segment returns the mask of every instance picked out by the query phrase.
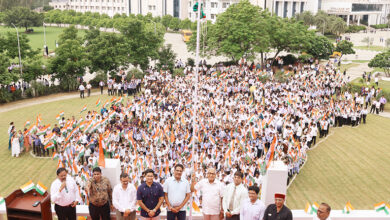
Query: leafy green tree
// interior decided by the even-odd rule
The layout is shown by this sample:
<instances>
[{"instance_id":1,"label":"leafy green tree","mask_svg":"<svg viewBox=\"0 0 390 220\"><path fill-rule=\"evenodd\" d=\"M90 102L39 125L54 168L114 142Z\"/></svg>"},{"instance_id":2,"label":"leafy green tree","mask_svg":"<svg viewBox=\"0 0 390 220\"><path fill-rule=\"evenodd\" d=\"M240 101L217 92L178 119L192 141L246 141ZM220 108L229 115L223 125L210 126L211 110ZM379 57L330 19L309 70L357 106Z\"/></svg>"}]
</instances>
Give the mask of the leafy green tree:
<instances>
[{"instance_id":1,"label":"leafy green tree","mask_svg":"<svg viewBox=\"0 0 390 220\"><path fill-rule=\"evenodd\" d=\"M305 52L311 55L315 58L320 59L328 59L331 54L333 53L334 47L332 43L327 37L322 36L318 36L314 33L310 33L312 34L308 34L306 40L308 43L304 52Z\"/></svg>"},{"instance_id":2,"label":"leafy green tree","mask_svg":"<svg viewBox=\"0 0 390 220\"><path fill-rule=\"evenodd\" d=\"M307 27L300 22L296 22L295 19L286 19L288 18L283 19L278 17L273 16L271 21L272 33L270 34L270 38L271 48L274 48L275 52L275 56L273 57L272 64L280 52L284 51L289 52L297 52L304 48L308 48L307 44L310 43L306 40L311 33L307 31Z\"/></svg>"},{"instance_id":3,"label":"leafy green tree","mask_svg":"<svg viewBox=\"0 0 390 220\"><path fill-rule=\"evenodd\" d=\"M88 55L88 59L90 60L90 72L95 72L102 71L105 73L110 73L111 75L115 75L119 69L120 66L124 64L127 57L127 52L124 45L125 44L125 40L123 36L115 33L102 33L99 31L94 29L86 33L87 34L85 39L87 43L85 48Z\"/></svg>"},{"instance_id":4,"label":"leafy green tree","mask_svg":"<svg viewBox=\"0 0 390 220\"><path fill-rule=\"evenodd\" d=\"M226 11L218 16L215 25L208 25L209 29L206 38L206 52L210 55L223 55L228 57L237 62L240 58L245 56L247 59L252 60L255 58L256 54L269 48L269 36L266 30L267 24L262 15L263 12L260 7L252 5L248 0L243 0L236 4L231 5ZM195 51L195 43L196 33L194 33L189 44L190 50Z\"/></svg>"},{"instance_id":5,"label":"leafy green tree","mask_svg":"<svg viewBox=\"0 0 390 220\"><path fill-rule=\"evenodd\" d=\"M187 19L182 20L180 24L180 28L183 29L191 29L191 27L192 23L190 19L186 18Z\"/></svg>"},{"instance_id":6,"label":"leafy green tree","mask_svg":"<svg viewBox=\"0 0 390 220\"><path fill-rule=\"evenodd\" d=\"M296 15L296 19L299 21L303 21L304 24L308 26L314 25L315 23L315 18L313 14L309 11L305 11Z\"/></svg>"},{"instance_id":7,"label":"leafy green tree","mask_svg":"<svg viewBox=\"0 0 390 220\"><path fill-rule=\"evenodd\" d=\"M69 90L73 90L77 88L77 77L82 77L85 73L87 67L90 66L90 61L88 60L88 56L85 49L82 45L82 41L77 35L77 30L73 26L64 30L60 37L60 43L59 47L55 50L56 56L50 60L48 68L54 79L58 79L62 88Z\"/></svg>"},{"instance_id":8,"label":"leafy green tree","mask_svg":"<svg viewBox=\"0 0 390 220\"><path fill-rule=\"evenodd\" d=\"M9 72L8 69L8 68L11 64L9 58L4 54L0 54L0 84L3 85L7 85L18 80L18 73L16 73L16 71Z\"/></svg>"},{"instance_id":9,"label":"leafy green tree","mask_svg":"<svg viewBox=\"0 0 390 220\"><path fill-rule=\"evenodd\" d=\"M5 12L5 17L4 15L3 22L8 26L13 28L12 23L13 24L18 27L24 27L27 31L28 27L39 27L43 25L42 20L43 22L43 15L42 15L27 8L19 7L11 9Z\"/></svg>"},{"instance_id":10,"label":"leafy green tree","mask_svg":"<svg viewBox=\"0 0 390 220\"><path fill-rule=\"evenodd\" d=\"M23 75L20 77L24 80L22 81L30 82L37 79L38 77L46 74L46 67L44 68L42 60L40 56L35 56L33 57L28 57L23 63Z\"/></svg>"},{"instance_id":11,"label":"leafy green tree","mask_svg":"<svg viewBox=\"0 0 390 220\"><path fill-rule=\"evenodd\" d=\"M7 32L5 37L0 41L2 41L2 45L0 47L0 53L5 53L7 57L11 59L15 59L19 58L17 35L16 33ZM32 57L38 54L40 50L33 50L29 44L29 40L26 35L25 35L20 34L19 37L20 48L21 54L21 58L24 59L27 57Z\"/></svg>"},{"instance_id":12,"label":"leafy green tree","mask_svg":"<svg viewBox=\"0 0 390 220\"><path fill-rule=\"evenodd\" d=\"M162 46L163 42L164 30L157 25L156 33L154 33L154 27L148 26L145 22L135 18L130 18L126 23L122 25L119 29L125 40L124 45L124 49L126 49L128 53L128 59L125 60L126 64L132 64L137 67L139 66L143 69L147 68L150 60L155 60L158 56L158 49Z\"/></svg>"},{"instance_id":13,"label":"leafy green tree","mask_svg":"<svg viewBox=\"0 0 390 220\"><path fill-rule=\"evenodd\" d=\"M66 41L67 40L76 40L81 42L81 38L78 35L78 31L75 27L74 25L73 25L68 28L64 29L62 33L59 36L59 38L58 43L60 44Z\"/></svg>"},{"instance_id":14,"label":"leafy green tree","mask_svg":"<svg viewBox=\"0 0 390 220\"><path fill-rule=\"evenodd\" d=\"M373 68L378 67L383 69L387 77L389 77L390 75L390 50L385 51L387 52L380 53L376 55L373 59L371 59L368 65L369 67Z\"/></svg>"},{"instance_id":15,"label":"leafy green tree","mask_svg":"<svg viewBox=\"0 0 390 220\"><path fill-rule=\"evenodd\" d=\"M161 20L161 23L165 26L166 30L168 28L173 17L170 15L164 15Z\"/></svg>"},{"instance_id":16,"label":"leafy green tree","mask_svg":"<svg viewBox=\"0 0 390 220\"><path fill-rule=\"evenodd\" d=\"M338 41L335 51L336 51L341 53L341 57L340 58L344 55L351 54L355 54L355 51L353 49L353 43L349 41L343 40L339 42Z\"/></svg>"},{"instance_id":17,"label":"leafy green tree","mask_svg":"<svg viewBox=\"0 0 390 220\"><path fill-rule=\"evenodd\" d=\"M179 18L175 17L173 17L170 22L169 24L169 28L173 30L177 30L180 29L180 22L181 22Z\"/></svg>"},{"instance_id":18,"label":"leafy green tree","mask_svg":"<svg viewBox=\"0 0 390 220\"><path fill-rule=\"evenodd\" d=\"M161 47L158 53L158 60L157 67L160 69L168 69L173 73L174 66L176 58L176 55L172 49L172 45L170 44L169 44L165 46Z\"/></svg>"}]
</instances>

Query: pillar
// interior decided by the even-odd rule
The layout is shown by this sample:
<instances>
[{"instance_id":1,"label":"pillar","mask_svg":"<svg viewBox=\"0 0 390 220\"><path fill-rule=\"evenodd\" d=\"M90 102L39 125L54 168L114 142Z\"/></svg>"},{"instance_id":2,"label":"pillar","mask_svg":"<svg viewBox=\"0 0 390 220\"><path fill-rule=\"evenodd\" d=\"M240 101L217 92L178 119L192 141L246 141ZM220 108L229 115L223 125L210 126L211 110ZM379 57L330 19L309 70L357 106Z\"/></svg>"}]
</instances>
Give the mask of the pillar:
<instances>
[{"instance_id":1,"label":"pillar","mask_svg":"<svg viewBox=\"0 0 390 220\"><path fill-rule=\"evenodd\" d=\"M351 25L350 24L350 15L348 13L347 18L347 26Z\"/></svg>"},{"instance_id":2,"label":"pillar","mask_svg":"<svg viewBox=\"0 0 390 220\"><path fill-rule=\"evenodd\" d=\"M261 199L263 203L267 206L270 204L274 203L274 195L275 193L279 193L286 194L287 190L287 185L288 169L286 165L281 161L274 161L270 166L264 178L261 191Z\"/></svg>"},{"instance_id":3,"label":"pillar","mask_svg":"<svg viewBox=\"0 0 390 220\"><path fill-rule=\"evenodd\" d=\"M102 173L103 176L107 177L110 181L112 188L116 185L120 183L120 179L121 169L120 160L118 159L111 159L105 158L105 168L101 167Z\"/></svg>"},{"instance_id":4,"label":"pillar","mask_svg":"<svg viewBox=\"0 0 390 220\"><path fill-rule=\"evenodd\" d=\"M357 25L360 25L361 15L358 15L358 18Z\"/></svg>"}]
</instances>

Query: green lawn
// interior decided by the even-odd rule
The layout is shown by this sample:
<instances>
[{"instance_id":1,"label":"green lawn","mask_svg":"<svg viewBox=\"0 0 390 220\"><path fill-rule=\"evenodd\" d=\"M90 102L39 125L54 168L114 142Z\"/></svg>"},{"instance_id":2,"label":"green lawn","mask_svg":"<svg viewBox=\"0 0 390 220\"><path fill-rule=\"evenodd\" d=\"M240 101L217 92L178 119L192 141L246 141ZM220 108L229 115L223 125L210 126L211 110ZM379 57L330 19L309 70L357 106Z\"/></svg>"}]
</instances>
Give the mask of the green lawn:
<instances>
[{"instance_id":1,"label":"green lawn","mask_svg":"<svg viewBox=\"0 0 390 220\"><path fill-rule=\"evenodd\" d=\"M386 48L382 46L378 46L374 45L369 47L367 46L354 46L354 49L368 50L375 51L385 51L386 49Z\"/></svg>"},{"instance_id":2,"label":"green lawn","mask_svg":"<svg viewBox=\"0 0 390 220\"><path fill-rule=\"evenodd\" d=\"M74 115L77 119L81 116L79 112L86 103L88 110L97 110L95 103L99 97L103 103L110 98L106 95L98 96L93 96L82 100L78 98L59 101L32 106L21 109L0 113L0 124L2 125L0 129L0 141L2 148L0 151L0 180L0 196L4 197L31 179L35 183L39 180L46 186L50 187L51 182L55 179L55 173L57 162L50 159L38 158L34 158L29 154L24 153L22 157L17 158L11 157L11 153L8 149L8 138L7 131L11 120L15 123L17 130L22 129L25 121L29 120L34 123L38 114L42 114L42 123L50 123L52 128L55 122L56 124L55 117L60 111L65 111L65 117L68 118Z\"/></svg>"},{"instance_id":3,"label":"green lawn","mask_svg":"<svg viewBox=\"0 0 390 220\"><path fill-rule=\"evenodd\" d=\"M331 130L332 135L315 149L309 152L308 161L288 190L288 206L294 209L304 209L306 202L318 202L327 201L334 209L341 209L349 199L356 209L371 209L374 203L388 200L390 196L390 188L387 186L390 180L389 172L390 168L388 161L389 154L390 119L369 115L368 124L355 128L345 127ZM55 123L55 117L60 111L64 111L67 118L73 115L77 118L81 116L79 112L85 104L88 110L98 110L95 104L99 97L103 103L112 97L97 95L82 100L77 98L26 107L22 109L0 113L0 123L4 126L0 127L0 142L3 147L0 152L0 196L5 197L14 190L31 179L34 182L40 181L48 187L55 178L56 161L50 159L34 158L28 153L19 158L12 158L8 149L8 139L7 130L10 121L14 121L17 129L21 129L26 119L34 123L38 114L42 115L43 123Z\"/></svg>"},{"instance_id":4,"label":"green lawn","mask_svg":"<svg viewBox=\"0 0 390 220\"><path fill-rule=\"evenodd\" d=\"M345 70L348 70L350 68L355 67L359 65L358 63L350 63L348 64L341 64L339 68L342 74Z\"/></svg>"},{"instance_id":5,"label":"green lawn","mask_svg":"<svg viewBox=\"0 0 390 220\"><path fill-rule=\"evenodd\" d=\"M21 33L27 35L30 41L30 44L33 49L37 49L38 48L43 50L44 42L44 28L42 27L33 27L34 31L34 33L30 33L28 34L24 33L25 29L23 28L18 28L20 34ZM65 28L57 27L46 27L46 40L49 50L49 51L53 51L55 48L55 43L56 39L58 42L58 37ZM6 27L4 26L0 26L0 34L4 34L7 32L15 32L17 31L13 28ZM84 30L79 30L79 34L80 36L84 36L85 32Z\"/></svg>"},{"instance_id":6,"label":"green lawn","mask_svg":"<svg viewBox=\"0 0 390 220\"><path fill-rule=\"evenodd\" d=\"M390 128L390 119L377 116L369 115L367 124L355 128L347 127L331 129L331 136L308 153L308 160L304 167L288 189L287 204L291 209L304 209L306 202L325 202L329 203L332 209L342 209L349 200L355 209L373 209L375 204L382 201L388 202L390 197L390 187L387 186L390 181L390 164L388 161L390 154Z\"/></svg>"}]
</instances>

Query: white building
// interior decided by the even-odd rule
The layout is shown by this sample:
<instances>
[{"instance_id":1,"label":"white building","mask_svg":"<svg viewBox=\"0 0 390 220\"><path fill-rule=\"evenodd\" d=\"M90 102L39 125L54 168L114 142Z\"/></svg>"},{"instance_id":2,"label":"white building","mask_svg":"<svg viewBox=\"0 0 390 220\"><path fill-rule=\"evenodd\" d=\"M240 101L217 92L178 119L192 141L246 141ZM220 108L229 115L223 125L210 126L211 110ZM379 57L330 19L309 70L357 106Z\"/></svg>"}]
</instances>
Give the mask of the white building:
<instances>
[{"instance_id":1,"label":"white building","mask_svg":"<svg viewBox=\"0 0 390 220\"><path fill-rule=\"evenodd\" d=\"M125 15L133 14L137 15L138 14L146 15L146 14L150 13L154 16L163 16L168 14L181 19L184 19L188 17L188 0L52 0L50 4L54 9L67 10L73 10L77 12L92 12L92 13L96 12L102 14L106 14L111 17L117 14L127 14Z\"/></svg>"},{"instance_id":2,"label":"white building","mask_svg":"<svg viewBox=\"0 0 390 220\"><path fill-rule=\"evenodd\" d=\"M329 14L333 14L344 18L349 25L352 21L357 24L360 24L360 19L369 25L387 23L387 16L390 12L390 0L248 0L254 5L260 6L262 9L266 8L271 12L281 17L286 17L290 18L295 16L295 15L304 11L311 11L314 15L321 9ZM201 0L204 2L203 9L207 19L214 22L216 19L216 15L225 11L231 4L237 3L241 0ZM196 15L193 11L193 5L199 0L188 0L188 16L192 21L196 21Z\"/></svg>"},{"instance_id":3,"label":"white building","mask_svg":"<svg viewBox=\"0 0 390 220\"><path fill-rule=\"evenodd\" d=\"M248 0L253 4L265 8L281 17L286 17L290 18L304 11L310 11L314 14L321 10L331 14L337 15L344 18L348 24L352 22L358 24L362 21L369 24L367 25L387 23L387 16L390 12L390 0ZM141 14L145 15L150 13L154 16L163 16L168 14L181 19L191 18L192 22L196 20L196 13L193 12L193 6L199 0L52 0L50 5L57 9L66 10L64 9L74 10L77 12L97 12L101 14L107 14L110 16L117 14ZM239 2L241 0L201 0L203 3L203 10L208 20L215 21L217 15L225 11L231 5Z\"/></svg>"}]
</instances>

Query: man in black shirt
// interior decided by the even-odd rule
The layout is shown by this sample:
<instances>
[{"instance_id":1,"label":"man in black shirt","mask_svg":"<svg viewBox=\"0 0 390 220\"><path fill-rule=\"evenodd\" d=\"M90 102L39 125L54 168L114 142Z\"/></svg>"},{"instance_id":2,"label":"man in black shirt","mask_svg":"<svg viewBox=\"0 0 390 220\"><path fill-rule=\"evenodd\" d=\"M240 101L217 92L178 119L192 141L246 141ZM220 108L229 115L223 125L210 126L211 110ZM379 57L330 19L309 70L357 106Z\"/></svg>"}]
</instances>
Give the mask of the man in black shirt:
<instances>
[{"instance_id":1,"label":"man in black shirt","mask_svg":"<svg viewBox=\"0 0 390 220\"><path fill-rule=\"evenodd\" d=\"M291 210L287 207L284 205L285 199L285 195L283 194L275 194L275 204L270 204L266 209L264 215L263 220L291 220L293 219Z\"/></svg>"}]
</instances>

